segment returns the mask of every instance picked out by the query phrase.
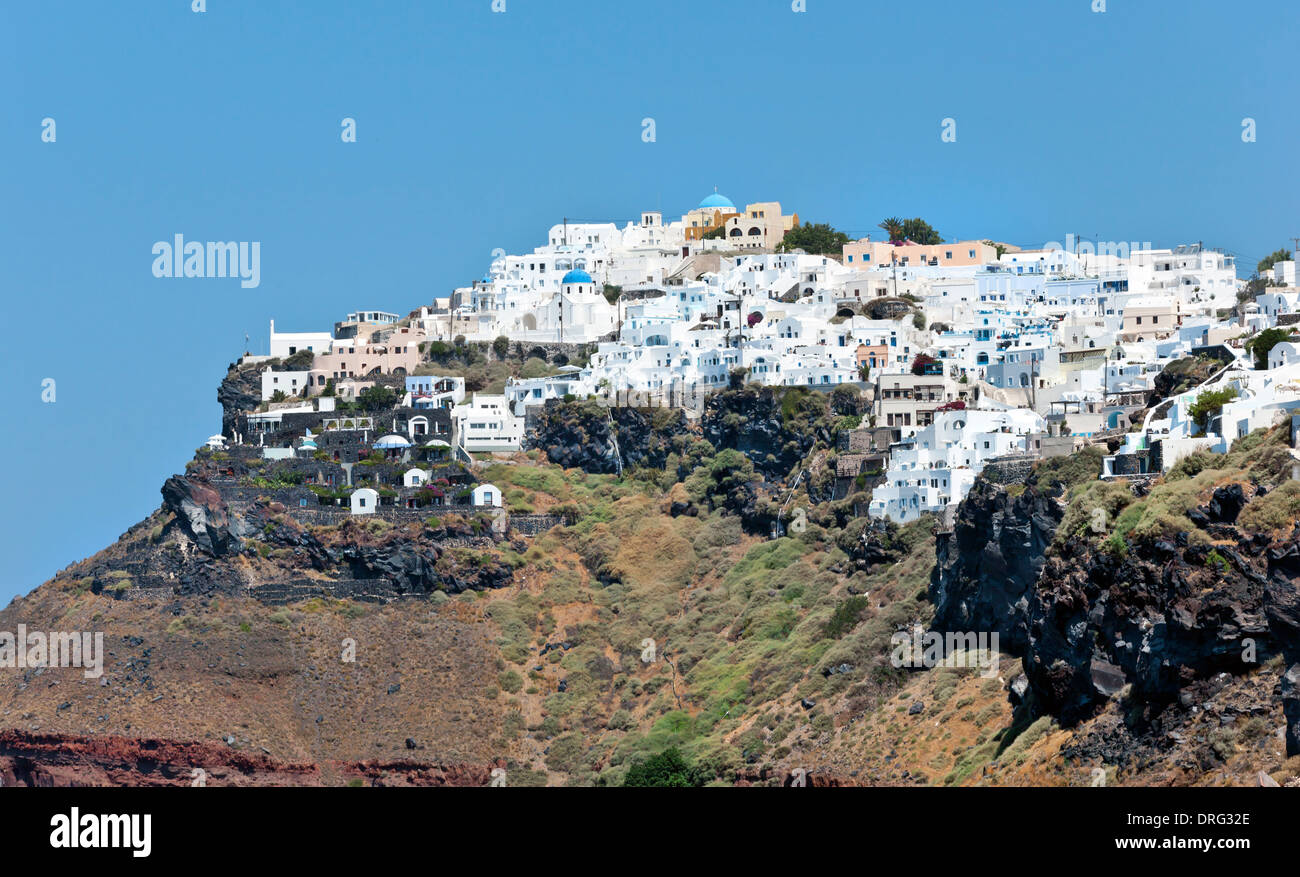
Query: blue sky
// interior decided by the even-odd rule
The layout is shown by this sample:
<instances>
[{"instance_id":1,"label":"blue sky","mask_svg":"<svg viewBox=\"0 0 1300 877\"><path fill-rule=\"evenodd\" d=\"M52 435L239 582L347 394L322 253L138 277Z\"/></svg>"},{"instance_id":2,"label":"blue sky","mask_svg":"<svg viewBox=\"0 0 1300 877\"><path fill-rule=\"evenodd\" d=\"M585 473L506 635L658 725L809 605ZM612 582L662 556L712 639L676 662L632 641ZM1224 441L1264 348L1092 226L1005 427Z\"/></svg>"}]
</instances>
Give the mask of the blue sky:
<instances>
[{"instance_id":1,"label":"blue sky","mask_svg":"<svg viewBox=\"0 0 1300 877\"><path fill-rule=\"evenodd\" d=\"M1297 10L1293 0L1108 0L1106 13L1093 13L1091 0L1022 0L885 3L862 0L806 0L807 12L792 12L790 0L507 0L505 14L491 12L491 0L351 2L320 0L208 0L206 13L192 13L189 1L7 0L0 8L0 243L7 330L0 354L0 385L8 406L0 436L7 500L0 508L6 562L0 601L29 590L66 565L102 548L160 504L159 487L221 423L215 387L250 335L252 350L264 352L269 318L285 331L321 330L360 307L405 312L482 274L495 247L525 252L560 218L627 221L648 208L679 216L716 187L737 202L768 200L862 236L886 215L923 216L948 238L994 238L1028 246L1080 236L1171 245L1199 240L1238 254L1245 267L1297 235ZM261 241L261 287L243 290L237 280L153 278L151 246L180 232L191 240ZM340 142L342 118L357 119L357 143ZM957 142L940 141L942 119L956 119ZM44 377L57 380L57 402L40 401ZM56 120L57 142L41 142L41 120ZM1242 143L1242 119L1256 119L1257 142ZM655 118L657 141L642 142L643 118Z\"/></svg>"}]
</instances>

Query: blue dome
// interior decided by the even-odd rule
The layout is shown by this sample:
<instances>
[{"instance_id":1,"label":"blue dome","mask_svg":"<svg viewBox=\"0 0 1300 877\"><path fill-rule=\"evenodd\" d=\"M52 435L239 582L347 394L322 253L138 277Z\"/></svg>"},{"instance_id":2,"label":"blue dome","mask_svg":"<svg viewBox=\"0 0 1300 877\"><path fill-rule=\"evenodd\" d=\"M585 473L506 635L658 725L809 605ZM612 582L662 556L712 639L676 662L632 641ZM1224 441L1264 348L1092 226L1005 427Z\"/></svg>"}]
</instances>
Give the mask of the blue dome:
<instances>
[{"instance_id":1,"label":"blue dome","mask_svg":"<svg viewBox=\"0 0 1300 877\"><path fill-rule=\"evenodd\" d=\"M579 269L572 269L563 276L561 283L565 285L581 283L594 283L593 279L586 271Z\"/></svg>"},{"instance_id":2,"label":"blue dome","mask_svg":"<svg viewBox=\"0 0 1300 877\"><path fill-rule=\"evenodd\" d=\"M724 196L715 192L701 201L699 205L699 209L716 209L735 210L734 205L731 200Z\"/></svg>"}]
</instances>

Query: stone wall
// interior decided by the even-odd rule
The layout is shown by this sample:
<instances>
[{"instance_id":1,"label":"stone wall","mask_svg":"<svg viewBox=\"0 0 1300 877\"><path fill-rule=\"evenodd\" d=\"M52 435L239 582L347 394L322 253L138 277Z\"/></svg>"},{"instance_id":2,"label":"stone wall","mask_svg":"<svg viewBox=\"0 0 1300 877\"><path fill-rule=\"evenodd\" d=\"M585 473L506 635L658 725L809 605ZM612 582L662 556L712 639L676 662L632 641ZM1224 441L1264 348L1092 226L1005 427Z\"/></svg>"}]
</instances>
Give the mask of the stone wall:
<instances>
[{"instance_id":1,"label":"stone wall","mask_svg":"<svg viewBox=\"0 0 1300 877\"><path fill-rule=\"evenodd\" d=\"M564 524L565 520L562 516L539 514L509 515L509 530L524 536L535 536L552 528Z\"/></svg>"},{"instance_id":2,"label":"stone wall","mask_svg":"<svg viewBox=\"0 0 1300 877\"><path fill-rule=\"evenodd\" d=\"M987 462L981 472L981 477L987 481L997 484L1006 485L1024 483L1039 458L1033 457L1020 457L998 459Z\"/></svg>"},{"instance_id":3,"label":"stone wall","mask_svg":"<svg viewBox=\"0 0 1300 877\"><path fill-rule=\"evenodd\" d=\"M424 592L404 592L399 590L387 579L377 578L373 579L346 579L334 581L302 579L289 582L266 584L250 587L248 594L263 603L271 605L281 605L317 597L352 600L361 602L384 603L403 598L428 597Z\"/></svg>"}]
</instances>

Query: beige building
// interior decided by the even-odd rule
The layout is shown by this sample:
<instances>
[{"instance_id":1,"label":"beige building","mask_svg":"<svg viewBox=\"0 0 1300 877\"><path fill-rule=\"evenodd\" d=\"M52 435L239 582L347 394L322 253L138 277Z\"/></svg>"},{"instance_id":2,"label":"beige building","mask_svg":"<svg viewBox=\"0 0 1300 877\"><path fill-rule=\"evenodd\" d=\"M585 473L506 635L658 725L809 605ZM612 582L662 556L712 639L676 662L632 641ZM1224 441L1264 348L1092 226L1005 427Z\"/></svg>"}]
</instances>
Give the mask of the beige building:
<instances>
[{"instance_id":1,"label":"beige building","mask_svg":"<svg viewBox=\"0 0 1300 877\"><path fill-rule=\"evenodd\" d=\"M312 385L318 393L331 380L337 382L349 378L362 378L378 374L412 374L421 361L419 346L424 336L416 336L408 340L377 344L363 344L336 341L330 353L315 356L308 374Z\"/></svg>"},{"instance_id":2,"label":"beige building","mask_svg":"<svg viewBox=\"0 0 1300 877\"><path fill-rule=\"evenodd\" d=\"M785 233L799 224L798 214L783 216L780 202L760 202L747 205L743 214L734 215L724 221L724 237L735 249L753 249L772 250L784 239Z\"/></svg>"},{"instance_id":3,"label":"beige building","mask_svg":"<svg viewBox=\"0 0 1300 877\"><path fill-rule=\"evenodd\" d=\"M1181 302L1174 296L1144 296L1131 299L1123 308L1123 326L1120 337L1122 341L1146 341L1169 337L1182 323Z\"/></svg>"},{"instance_id":4,"label":"beige building","mask_svg":"<svg viewBox=\"0 0 1300 877\"><path fill-rule=\"evenodd\" d=\"M862 269L890 266L896 264L900 267L940 266L944 267L973 266L997 262L997 248L980 241L962 241L932 245L922 245L909 241L899 243L882 241L874 242L868 238L844 245L842 253L844 266Z\"/></svg>"}]
</instances>

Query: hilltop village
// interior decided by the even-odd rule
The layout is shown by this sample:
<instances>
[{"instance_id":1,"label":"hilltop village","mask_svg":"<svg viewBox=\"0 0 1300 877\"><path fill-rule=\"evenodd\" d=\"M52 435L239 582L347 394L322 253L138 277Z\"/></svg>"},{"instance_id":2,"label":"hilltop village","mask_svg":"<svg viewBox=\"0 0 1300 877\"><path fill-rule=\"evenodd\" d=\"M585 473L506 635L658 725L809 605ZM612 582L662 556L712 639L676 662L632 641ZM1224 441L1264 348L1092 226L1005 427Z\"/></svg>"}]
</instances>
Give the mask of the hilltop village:
<instances>
[{"instance_id":1,"label":"hilltop village","mask_svg":"<svg viewBox=\"0 0 1300 877\"><path fill-rule=\"evenodd\" d=\"M1300 785L1300 457L1300 296L1292 254L1278 250L1242 278L1232 256L1197 243L1171 249L1067 241L1032 250L990 240L947 241L922 219L888 220L859 241L765 201L740 208L716 192L672 223L652 211L625 225L559 222L531 254L498 256L479 280L409 311L355 310L324 331L270 331L268 346L231 364L217 392L223 425L162 488L162 506L110 545L9 606L3 625L107 627L104 684L15 676L0 701L26 728L0 759L0 780L36 784L89 767L52 758L46 734L119 734L128 753L138 739L221 741L204 763L217 770L257 749L270 758L259 781L483 785L498 767L516 784L636 785L647 766L682 760L682 784L783 784L798 770L821 784L1182 784ZM943 654L899 656L895 643L942 636ZM155 749L144 749L133 778L157 776ZM356 662L338 656L343 642L357 643ZM103 755L108 777L127 756ZM170 755L175 778L194 763Z\"/></svg>"},{"instance_id":2,"label":"hilltop village","mask_svg":"<svg viewBox=\"0 0 1300 877\"><path fill-rule=\"evenodd\" d=\"M1232 256L1199 243L1169 249L1073 241L1032 250L989 240L944 241L924 220L884 220L877 235L854 240L824 225L808 225L774 201L740 207L715 191L674 222L653 211L625 224L561 222L531 254L499 254L480 279L405 314L375 310L350 313L327 332L281 332L272 320L267 355L246 354L236 366L252 385L208 449L259 456L303 489L296 504L317 502L360 515L447 505L500 510L503 491L470 475L476 459L542 446L536 428L545 406L592 399L612 408L672 408L696 422L714 393L740 385L797 388L850 400L834 440L837 491L869 490L868 517L907 523L929 513L949 518L986 466L1021 473L1036 461L1104 444L1103 478L1154 478L1197 450L1224 452L1235 438L1289 419L1300 404L1300 290L1291 253L1278 252L1247 282ZM621 472L626 462L614 428L605 469Z\"/></svg>"}]
</instances>

